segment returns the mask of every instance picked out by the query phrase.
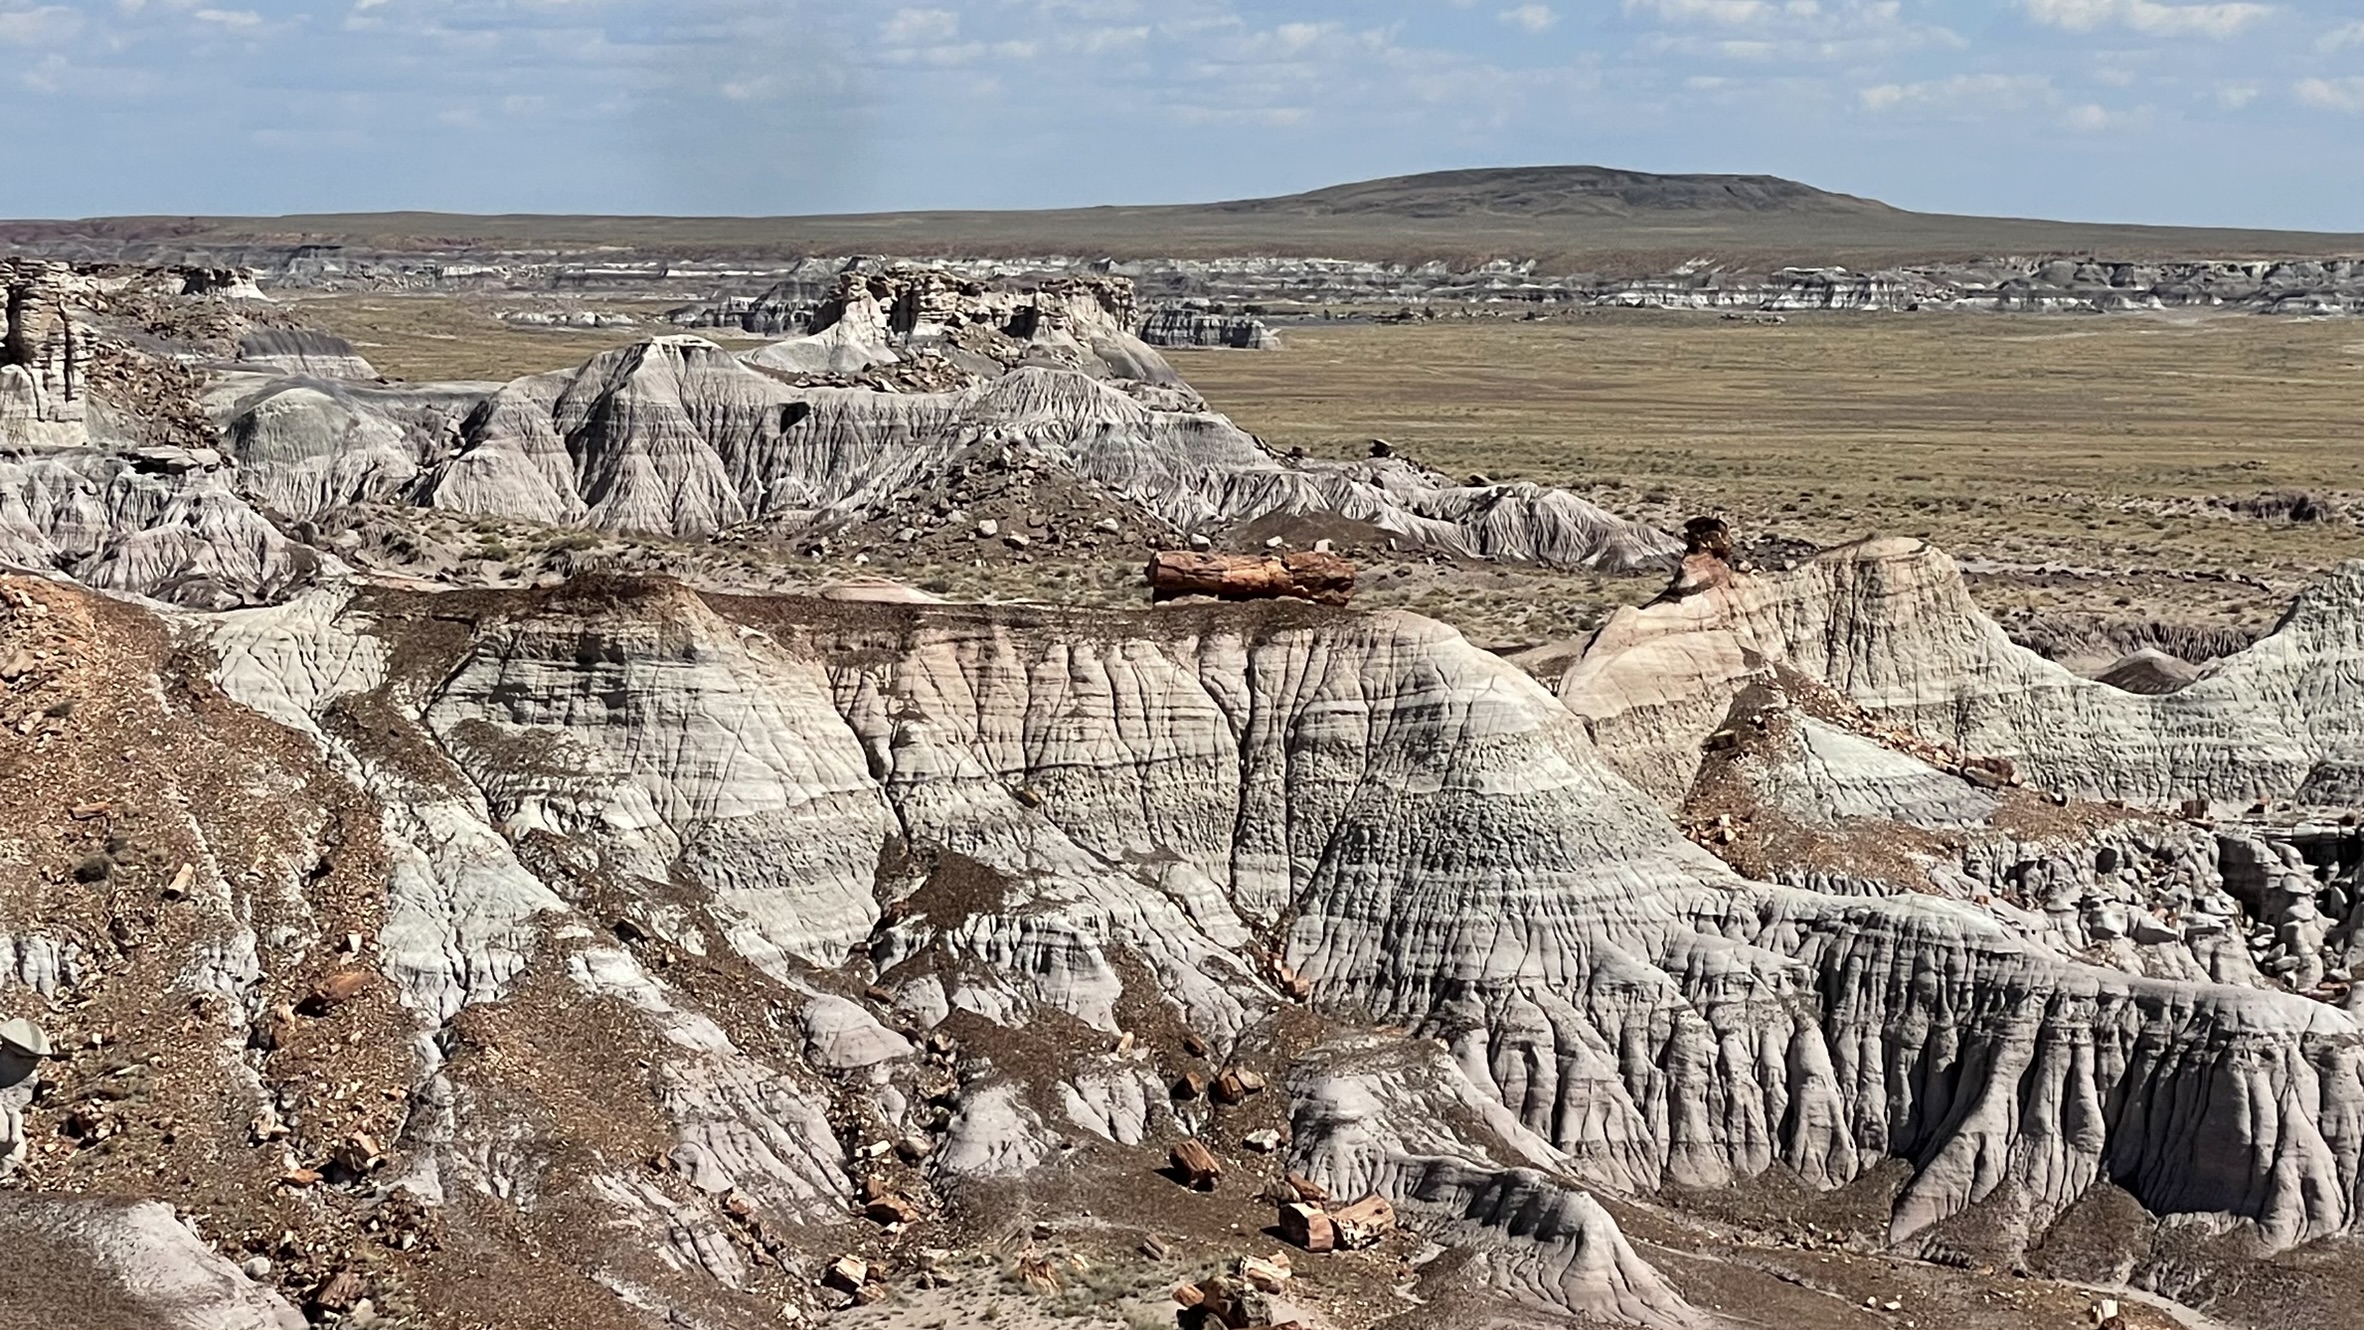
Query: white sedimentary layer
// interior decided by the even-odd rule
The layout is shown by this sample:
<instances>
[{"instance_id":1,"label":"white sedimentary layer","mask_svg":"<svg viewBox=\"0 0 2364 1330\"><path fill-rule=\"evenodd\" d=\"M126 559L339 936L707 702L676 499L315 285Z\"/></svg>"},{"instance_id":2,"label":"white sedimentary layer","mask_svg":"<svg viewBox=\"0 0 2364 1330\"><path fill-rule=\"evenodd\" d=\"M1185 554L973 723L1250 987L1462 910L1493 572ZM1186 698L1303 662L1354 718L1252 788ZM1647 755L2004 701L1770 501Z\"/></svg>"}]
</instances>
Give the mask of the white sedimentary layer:
<instances>
[{"instance_id":1,"label":"white sedimentary layer","mask_svg":"<svg viewBox=\"0 0 2364 1330\"><path fill-rule=\"evenodd\" d=\"M469 424L460 454L432 470L420 493L438 507L557 523L697 536L755 518L799 526L889 509L894 494L941 474L972 449L1025 449L1188 530L1241 522L1272 513L1329 513L1369 522L1419 544L1458 553L1617 569L1663 566L1677 546L1660 532L1612 517L1573 494L1530 485L1458 486L1396 459L1342 464L1284 460L1219 415L1154 408L1118 387L1074 370L1023 368L970 389L927 395L795 386L767 377L702 339L674 336L603 354L581 368L517 381L498 392Z\"/></svg>"},{"instance_id":2,"label":"white sedimentary layer","mask_svg":"<svg viewBox=\"0 0 2364 1330\"><path fill-rule=\"evenodd\" d=\"M287 539L247 502L218 458L168 448L131 454L88 448L0 451L0 564L63 572L92 587L133 592L199 608L221 608L283 597L308 582L323 562L316 553Z\"/></svg>"},{"instance_id":3,"label":"white sedimentary layer","mask_svg":"<svg viewBox=\"0 0 2364 1330\"><path fill-rule=\"evenodd\" d=\"M920 606L737 600L624 588L477 611L467 642L410 712L477 798L440 805L481 821L478 843L550 831L670 901L689 890L713 934L780 975L863 946L901 1009L932 1021L958 1008L1016 1028L1048 1009L1112 1032L1129 952L1194 1028L1223 1039L1278 1000L1255 977L1247 946L1275 925L1318 998L1443 1037L1463 1075L1551 1152L1557 1170L1609 1190L1726 1185L1784 1164L1815 1186L1839 1187L1890 1156L1916 1161L1892 1227L1907 1240L2011 1186L2037 1229L2106 1177L2157 1210L2234 1216L2275 1249L2356 1226L2364 1139L2364 1034L2344 1012L2287 992L2094 967L1971 902L1918 895L1840 897L1743 881L1680 837L1659 808L1604 763L1581 717L1524 674L1424 619L1273 609L1116 617ZM1502 1285L1592 1306L1637 1277L1581 1198L1516 1153L1404 1175L1402 1194L1485 1227L1488 1213L1534 1213ZM1047 1159L1047 1129L1015 1089L967 1094L941 1164L952 1172L1001 1175ZM438 1009L531 951L529 936L471 933L426 910L411 991ZM274 709L350 674L358 617L323 634L329 659L291 668L302 684L256 696ZM1128 1091L1076 1082L1060 1114L1119 1140L1134 1129ZM972 864L957 908L893 861L913 851ZM419 900L457 902L477 888L442 866ZM247 663L308 650L293 641L238 648ZM256 615L252 635L286 636L298 620Z\"/></svg>"},{"instance_id":4,"label":"white sedimentary layer","mask_svg":"<svg viewBox=\"0 0 2364 1330\"><path fill-rule=\"evenodd\" d=\"M460 426L499 385L490 383L386 385L237 373L222 375L209 394L207 406L222 431L224 452L238 465L238 488L255 502L287 518L304 519L345 504L404 498L423 467L455 449Z\"/></svg>"},{"instance_id":5,"label":"white sedimentary layer","mask_svg":"<svg viewBox=\"0 0 2364 1330\"><path fill-rule=\"evenodd\" d=\"M2355 681L2364 670L2364 563L2350 563L2302 594L2275 632L2177 693L2148 697L2085 679L2018 646L1976 607L1949 558L1917 541L1883 539L1833 551L1790 573L1750 576L1678 601L1618 612L1559 688L1622 771L1661 796L1686 788L1699 742L1717 726L1741 684L1776 663L1822 681L1875 714L1971 754L2011 757L2031 783L2083 797L2170 809L2188 798L2241 807L2261 798L2351 804L2364 782L2364 715Z\"/></svg>"},{"instance_id":6,"label":"white sedimentary layer","mask_svg":"<svg viewBox=\"0 0 2364 1330\"><path fill-rule=\"evenodd\" d=\"M1593 1198L1567 1181L1573 1162L1480 1093L1433 1043L1369 1036L1316 1047L1291 1073L1292 1164L1342 1200L1382 1194L1435 1237L1476 1255L1475 1264L1491 1287L1550 1310L1662 1328L1696 1325L1699 1315L1629 1245L1613 1217Z\"/></svg>"},{"instance_id":7,"label":"white sedimentary layer","mask_svg":"<svg viewBox=\"0 0 2364 1330\"><path fill-rule=\"evenodd\" d=\"M115 1323L164 1330L303 1330L308 1321L273 1290L257 1286L180 1222L169 1205L158 1202L133 1203L93 1198L48 1196L12 1191L0 1193L0 1243L8 1252L6 1271L0 1271L0 1305L24 1324L96 1324L99 1317L126 1317ZM78 1287L76 1279L93 1283L95 1288Z\"/></svg>"},{"instance_id":8,"label":"white sedimentary layer","mask_svg":"<svg viewBox=\"0 0 2364 1330\"><path fill-rule=\"evenodd\" d=\"M262 367L283 374L332 379L375 379L378 371L345 339L308 329L258 328L246 334L240 341L238 360L242 365Z\"/></svg>"}]
</instances>

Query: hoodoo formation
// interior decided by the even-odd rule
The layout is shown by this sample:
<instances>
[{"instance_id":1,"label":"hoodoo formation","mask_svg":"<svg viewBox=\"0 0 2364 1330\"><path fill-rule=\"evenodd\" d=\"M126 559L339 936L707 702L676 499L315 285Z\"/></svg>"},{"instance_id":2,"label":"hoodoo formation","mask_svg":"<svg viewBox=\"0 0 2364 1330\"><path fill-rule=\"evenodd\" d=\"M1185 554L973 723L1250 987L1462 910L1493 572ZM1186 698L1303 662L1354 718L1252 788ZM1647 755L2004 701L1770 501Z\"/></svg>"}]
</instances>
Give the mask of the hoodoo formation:
<instances>
[{"instance_id":1,"label":"hoodoo formation","mask_svg":"<svg viewBox=\"0 0 2364 1330\"><path fill-rule=\"evenodd\" d=\"M1948 555L1911 538L1779 551L1708 517L1677 536L1558 487L1440 474L1388 444L1347 462L1273 448L1211 407L1154 346L1264 347L1262 323L1206 308L1147 313L1122 274L985 279L930 266L843 263L681 314L678 326L769 337L745 348L674 330L509 382L401 382L234 271L14 260L0 386L0 1062L0 1303L69 1326L949 1325L1026 1325L1810 1327L2351 1324L2364 1266L2364 562L2323 575L2263 638L2196 665L2157 650L2090 678L2023 647L1980 608ZM1416 566L1631 577L1634 594L1588 638L1505 657L1433 618L1356 598ZM903 562L1010 575L1026 590L975 603L893 579ZM1103 575L1131 605L1065 594Z\"/></svg>"}]
</instances>

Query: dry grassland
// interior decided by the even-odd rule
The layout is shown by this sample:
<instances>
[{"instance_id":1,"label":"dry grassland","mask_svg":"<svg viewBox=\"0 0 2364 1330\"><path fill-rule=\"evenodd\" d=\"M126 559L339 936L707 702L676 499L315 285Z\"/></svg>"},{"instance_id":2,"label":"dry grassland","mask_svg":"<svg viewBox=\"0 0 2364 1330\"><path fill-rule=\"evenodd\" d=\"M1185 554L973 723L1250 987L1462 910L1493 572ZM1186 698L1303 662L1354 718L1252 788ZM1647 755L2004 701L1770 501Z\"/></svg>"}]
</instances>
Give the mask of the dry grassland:
<instances>
[{"instance_id":1,"label":"dry grassland","mask_svg":"<svg viewBox=\"0 0 2364 1330\"><path fill-rule=\"evenodd\" d=\"M382 374L407 381L508 379L577 365L599 352L677 330L664 322L664 313L688 300L564 300L531 295L500 298L390 292L279 297L301 319L352 341ZM500 311L521 310L555 311L577 309L628 315L636 325L592 330L511 325L497 318Z\"/></svg>"},{"instance_id":2,"label":"dry grassland","mask_svg":"<svg viewBox=\"0 0 2364 1330\"><path fill-rule=\"evenodd\" d=\"M2217 503L2286 490L2364 501L2357 465L2364 426L2364 325L2239 316L2201 318L1846 314L1796 317L1773 327L1692 314L1600 311L1535 322L1492 320L1291 329L1282 352L1178 352L1177 366L1216 406L1276 446L1339 457L1361 455L1376 436L1439 470L1572 486L1620 512L1664 520L1722 512L1746 530L1828 545L1871 533L1923 536L1965 559L1999 564L1977 580L1990 605L2267 625L2287 592L2341 560L2364 556L2364 530L2352 520L2296 522L2237 516ZM2219 569L2265 584L2190 582L2188 574Z\"/></svg>"}]
</instances>

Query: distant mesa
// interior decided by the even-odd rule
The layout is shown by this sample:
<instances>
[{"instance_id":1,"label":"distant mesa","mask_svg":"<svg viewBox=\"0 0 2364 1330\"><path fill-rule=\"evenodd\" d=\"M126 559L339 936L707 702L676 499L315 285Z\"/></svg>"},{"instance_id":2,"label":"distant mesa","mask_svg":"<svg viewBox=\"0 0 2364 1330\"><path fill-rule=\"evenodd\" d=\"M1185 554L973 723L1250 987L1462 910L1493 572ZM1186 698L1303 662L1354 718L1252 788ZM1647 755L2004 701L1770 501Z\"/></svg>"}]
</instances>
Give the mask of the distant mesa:
<instances>
[{"instance_id":1,"label":"distant mesa","mask_svg":"<svg viewBox=\"0 0 2364 1330\"><path fill-rule=\"evenodd\" d=\"M1457 218L1489 215L1522 217L1625 215L1655 212L1816 212L1894 214L1897 210L1879 202L1831 192L1770 175L1658 174L1593 166L1542 166L1444 171L1350 183L1287 196L1216 204L1218 210L1242 214L1377 215L1417 218Z\"/></svg>"},{"instance_id":2,"label":"distant mesa","mask_svg":"<svg viewBox=\"0 0 2364 1330\"><path fill-rule=\"evenodd\" d=\"M1442 264L1462 271L1498 258L1535 264L1542 273L1640 276L1698 256L1762 271L1792 265L1870 267L2045 257L2130 261L2315 259L2364 256L2364 234L2075 222L1920 212L1771 175L1658 173L1591 165L1471 168L1338 184L1289 195L1199 203L773 217L476 216L411 212L258 217L138 217L0 222L0 245L23 255L78 261L165 263L257 271L330 284L360 275L418 290L421 271L447 266L474 283L516 286L516 269L568 270L570 286L595 289L610 278L785 267L801 259L876 255L1128 262L1262 258Z\"/></svg>"}]
</instances>

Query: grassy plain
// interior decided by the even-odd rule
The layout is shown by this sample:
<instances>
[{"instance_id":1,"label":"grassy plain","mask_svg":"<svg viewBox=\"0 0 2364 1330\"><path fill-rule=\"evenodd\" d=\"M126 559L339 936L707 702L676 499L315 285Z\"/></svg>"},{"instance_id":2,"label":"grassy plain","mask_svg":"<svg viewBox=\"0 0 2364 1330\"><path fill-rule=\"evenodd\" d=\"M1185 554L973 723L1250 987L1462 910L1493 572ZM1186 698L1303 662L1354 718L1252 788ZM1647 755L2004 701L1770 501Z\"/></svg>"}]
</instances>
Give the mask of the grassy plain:
<instances>
[{"instance_id":1,"label":"grassy plain","mask_svg":"<svg viewBox=\"0 0 2364 1330\"><path fill-rule=\"evenodd\" d=\"M1358 457L1375 437L1442 471L1569 485L1619 512L1675 523L1695 513L1723 513L1746 532L1830 545L1870 533L1923 536L1965 559L1998 565L1976 580L1990 606L2266 625L2291 590L2343 559L2364 557L2364 529L2353 520L2297 522L2238 516L2226 503L2290 489L2364 507L2364 325L2232 315L2205 318L1834 314L1763 325L1692 314L1590 311L1545 320L1449 319L1406 325L1315 326L1288 330L1280 352L1177 352L1177 366L1216 406L1278 447ZM2237 580L2193 582L2190 575L2222 571Z\"/></svg>"},{"instance_id":2,"label":"grassy plain","mask_svg":"<svg viewBox=\"0 0 2364 1330\"><path fill-rule=\"evenodd\" d=\"M352 341L382 374L405 380L505 380L575 365L602 351L675 330L663 322L663 313L687 300L562 302L534 296L503 298L389 292L282 297L301 319ZM626 315L637 321L633 326L587 329L522 326L504 322L497 316L505 310L553 310L586 309Z\"/></svg>"}]
</instances>

